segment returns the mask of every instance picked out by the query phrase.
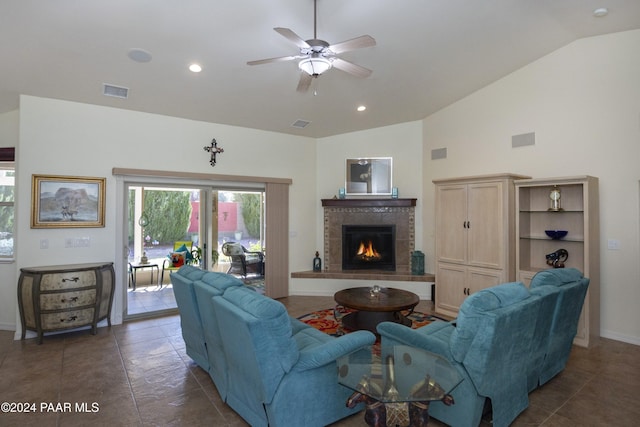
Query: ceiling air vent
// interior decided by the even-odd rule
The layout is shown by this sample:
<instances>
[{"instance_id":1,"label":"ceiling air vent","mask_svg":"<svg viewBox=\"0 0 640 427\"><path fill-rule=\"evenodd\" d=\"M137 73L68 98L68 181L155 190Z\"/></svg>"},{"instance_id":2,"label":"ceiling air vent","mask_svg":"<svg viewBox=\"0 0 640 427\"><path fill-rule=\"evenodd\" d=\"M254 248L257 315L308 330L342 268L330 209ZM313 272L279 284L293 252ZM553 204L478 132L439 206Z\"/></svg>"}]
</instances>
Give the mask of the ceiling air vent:
<instances>
[{"instance_id":1,"label":"ceiling air vent","mask_svg":"<svg viewBox=\"0 0 640 427\"><path fill-rule=\"evenodd\" d=\"M300 129L304 128L310 124L312 122L308 121L299 119L300 120L296 120L291 126L296 128L300 128Z\"/></svg>"},{"instance_id":2,"label":"ceiling air vent","mask_svg":"<svg viewBox=\"0 0 640 427\"><path fill-rule=\"evenodd\" d=\"M115 97L123 99L127 99L128 95L128 88L107 84L103 84L103 95L108 96Z\"/></svg>"}]
</instances>

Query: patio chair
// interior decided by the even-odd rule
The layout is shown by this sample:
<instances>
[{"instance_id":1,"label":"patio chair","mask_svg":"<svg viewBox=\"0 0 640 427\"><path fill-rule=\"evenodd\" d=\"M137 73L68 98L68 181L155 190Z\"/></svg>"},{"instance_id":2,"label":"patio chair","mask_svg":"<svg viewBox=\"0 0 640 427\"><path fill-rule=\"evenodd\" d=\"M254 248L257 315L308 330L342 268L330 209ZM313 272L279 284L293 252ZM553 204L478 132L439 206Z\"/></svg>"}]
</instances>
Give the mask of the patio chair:
<instances>
[{"instance_id":1,"label":"patio chair","mask_svg":"<svg viewBox=\"0 0 640 427\"><path fill-rule=\"evenodd\" d=\"M231 262L227 274L239 275L246 278L248 274L255 274L259 276L264 276L264 253L257 251L248 251L242 244L234 242L227 242L222 245L222 253L226 256L230 258Z\"/></svg>"},{"instance_id":2,"label":"patio chair","mask_svg":"<svg viewBox=\"0 0 640 427\"><path fill-rule=\"evenodd\" d=\"M160 287L162 287L164 280L164 272L168 270L170 275L172 271L176 271L185 264L189 264L192 258L191 254L193 242L191 241L176 241L174 243L173 250L163 261L160 283Z\"/></svg>"}]
</instances>

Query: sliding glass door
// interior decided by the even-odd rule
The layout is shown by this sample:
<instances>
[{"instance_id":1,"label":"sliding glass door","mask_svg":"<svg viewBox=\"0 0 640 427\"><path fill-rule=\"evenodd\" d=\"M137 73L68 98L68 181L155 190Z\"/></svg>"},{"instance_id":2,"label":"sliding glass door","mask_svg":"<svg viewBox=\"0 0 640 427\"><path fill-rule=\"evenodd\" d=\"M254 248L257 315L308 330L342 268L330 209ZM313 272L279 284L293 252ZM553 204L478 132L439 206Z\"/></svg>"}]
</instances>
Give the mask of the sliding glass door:
<instances>
[{"instance_id":1,"label":"sliding glass door","mask_svg":"<svg viewBox=\"0 0 640 427\"><path fill-rule=\"evenodd\" d=\"M153 185L128 185L128 237L127 246L128 250L127 269L128 284L127 295L127 317L139 317L176 310L176 304L170 280L170 272L182 262L198 264L202 261L202 249L206 244L206 233L202 233L202 202L205 198L206 190L195 188L177 188ZM181 254L181 258L176 258L177 254Z\"/></svg>"}]
</instances>

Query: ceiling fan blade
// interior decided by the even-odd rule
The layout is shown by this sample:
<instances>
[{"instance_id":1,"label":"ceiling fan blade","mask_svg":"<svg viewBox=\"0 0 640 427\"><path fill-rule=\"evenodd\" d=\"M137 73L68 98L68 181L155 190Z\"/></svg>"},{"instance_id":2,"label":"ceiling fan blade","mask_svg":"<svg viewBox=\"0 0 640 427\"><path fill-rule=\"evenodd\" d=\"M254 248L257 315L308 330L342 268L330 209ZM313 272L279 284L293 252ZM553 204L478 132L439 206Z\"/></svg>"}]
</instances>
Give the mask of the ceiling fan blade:
<instances>
[{"instance_id":1,"label":"ceiling fan blade","mask_svg":"<svg viewBox=\"0 0 640 427\"><path fill-rule=\"evenodd\" d=\"M309 48L310 46L308 43L291 30L287 28L277 27L273 29L286 38L300 48Z\"/></svg>"},{"instance_id":2,"label":"ceiling fan blade","mask_svg":"<svg viewBox=\"0 0 640 427\"><path fill-rule=\"evenodd\" d=\"M305 72L301 72L301 74L299 82L296 90L299 92L306 92L309 88L312 82L313 76L310 75Z\"/></svg>"},{"instance_id":3,"label":"ceiling fan blade","mask_svg":"<svg viewBox=\"0 0 640 427\"><path fill-rule=\"evenodd\" d=\"M376 42L374 38L368 35L365 35L335 44L330 45L329 48L332 52L336 54L357 49L375 46Z\"/></svg>"},{"instance_id":4,"label":"ceiling fan blade","mask_svg":"<svg viewBox=\"0 0 640 427\"><path fill-rule=\"evenodd\" d=\"M250 61L247 62L248 65L257 65L276 62L284 62L293 60L302 58L298 56L285 56L283 57L278 57L266 59Z\"/></svg>"},{"instance_id":5,"label":"ceiling fan blade","mask_svg":"<svg viewBox=\"0 0 640 427\"><path fill-rule=\"evenodd\" d=\"M334 58L332 61L332 66L340 70L361 78L365 78L372 74L372 70L366 68L352 63L339 58Z\"/></svg>"}]
</instances>

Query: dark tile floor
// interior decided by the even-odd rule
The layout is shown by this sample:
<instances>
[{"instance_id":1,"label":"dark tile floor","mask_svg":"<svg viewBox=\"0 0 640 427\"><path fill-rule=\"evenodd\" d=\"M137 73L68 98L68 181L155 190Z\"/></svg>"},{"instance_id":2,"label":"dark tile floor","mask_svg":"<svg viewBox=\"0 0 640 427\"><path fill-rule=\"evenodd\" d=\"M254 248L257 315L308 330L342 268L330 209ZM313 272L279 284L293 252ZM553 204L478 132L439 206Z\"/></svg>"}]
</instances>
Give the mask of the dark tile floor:
<instances>
[{"instance_id":1,"label":"dark tile floor","mask_svg":"<svg viewBox=\"0 0 640 427\"><path fill-rule=\"evenodd\" d=\"M208 375L187 357L180 332L179 317L175 316L133 321L109 328L101 328L95 337L84 331L45 337L43 345L36 345L35 340L13 341L13 332L0 331L0 402L7 402L35 404L35 413L0 413L0 426L245 426L245 422L221 401ZM513 426L635 426L640 418L640 347L602 338L595 346L589 349L574 347L566 370L544 386L530 394L530 407L516 419ZM332 297L290 297L281 300L294 317L334 305ZM335 426L365 426L362 413L335 423ZM430 302L422 301L416 309L429 313L433 307ZM432 419L431 426L443 425Z\"/></svg>"}]
</instances>

